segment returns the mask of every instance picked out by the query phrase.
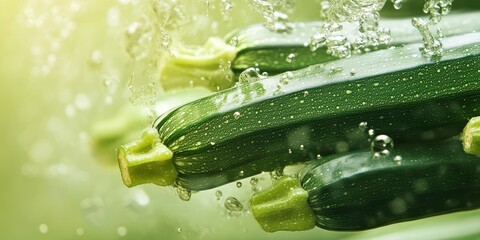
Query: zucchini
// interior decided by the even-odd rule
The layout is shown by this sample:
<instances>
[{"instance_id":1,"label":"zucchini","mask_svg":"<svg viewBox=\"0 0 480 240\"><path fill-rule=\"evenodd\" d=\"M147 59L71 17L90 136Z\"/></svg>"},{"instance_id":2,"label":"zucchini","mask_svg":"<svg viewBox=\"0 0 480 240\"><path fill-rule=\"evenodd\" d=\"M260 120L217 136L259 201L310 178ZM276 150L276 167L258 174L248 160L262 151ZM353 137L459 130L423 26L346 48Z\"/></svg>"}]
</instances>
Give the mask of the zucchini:
<instances>
[{"instance_id":1,"label":"zucchini","mask_svg":"<svg viewBox=\"0 0 480 240\"><path fill-rule=\"evenodd\" d=\"M444 54L441 60L435 62L421 57L418 51L421 44L413 44L402 47L382 50L291 72L240 85L184 105L158 118L153 125L158 132L156 138L147 137L146 142L120 147L117 152L124 183L129 186L150 182L166 185L177 184L189 190L202 190L212 188L265 171L270 171L289 164L335 153L339 143L348 151L368 146L367 136L359 130L359 123L365 122L377 132L387 134L399 143L407 141L441 139L459 134L469 118L480 114L480 32L444 38ZM149 162L156 162L154 152L163 148L162 144L173 152L173 157L162 160L174 166L178 173L175 177L164 179L161 167L155 168ZM140 182L130 171L132 165L141 168L143 164L148 169ZM138 165L143 155L150 160Z\"/></svg>"},{"instance_id":2,"label":"zucchini","mask_svg":"<svg viewBox=\"0 0 480 240\"><path fill-rule=\"evenodd\" d=\"M471 119L465 127L463 133L463 144L465 152L479 156L480 156L480 117L475 117Z\"/></svg>"},{"instance_id":3,"label":"zucchini","mask_svg":"<svg viewBox=\"0 0 480 240\"><path fill-rule=\"evenodd\" d=\"M312 227L312 220L319 228L344 231L364 230L401 222L454 212L480 208L480 161L475 157L464 152L458 139L438 143L409 144L397 146L393 150L393 155L377 158L369 151L349 153L342 156L334 155L314 162L300 173L300 180L289 177L285 177L271 189L254 195L250 205L254 216L266 231L291 230L305 230ZM281 221L285 216L289 216L286 221ZM301 219L300 223L296 218Z\"/></svg>"},{"instance_id":4,"label":"zucchini","mask_svg":"<svg viewBox=\"0 0 480 240\"><path fill-rule=\"evenodd\" d=\"M316 64L328 62L337 59L326 53L326 47L322 47L312 52L308 44L312 35L321 30L324 22L318 22L292 23L292 31L285 33L271 32L261 24L253 25L231 33L224 40L217 38L210 38L203 47L189 47L178 45L172 47L172 53L174 57L167 55L160 61L161 83L163 88L167 90L196 86L206 87L213 91L223 90L232 86L238 81L239 75L247 69L253 67L257 68L271 76L288 71L296 70ZM380 26L391 30L392 41L387 45L378 46L379 49L422 41L422 37L416 28L412 26L410 19L384 19L380 22ZM480 17L480 11L471 13L451 14L446 16L438 25L444 36L448 36L471 32L480 31L480 26L477 22ZM352 41L355 37L358 26L350 23L344 23L342 33ZM291 61L286 58L291 54L296 57ZM236 48L228 42L235 42Z\"/></svg>"}]
</instances>

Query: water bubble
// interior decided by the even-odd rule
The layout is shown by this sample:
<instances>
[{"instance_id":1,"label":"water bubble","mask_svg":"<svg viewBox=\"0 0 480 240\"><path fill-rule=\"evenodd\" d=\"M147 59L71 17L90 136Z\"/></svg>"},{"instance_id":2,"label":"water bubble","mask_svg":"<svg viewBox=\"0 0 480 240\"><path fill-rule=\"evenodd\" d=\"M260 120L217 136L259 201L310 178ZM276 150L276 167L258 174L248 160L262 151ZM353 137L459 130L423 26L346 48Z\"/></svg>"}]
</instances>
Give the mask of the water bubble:
<instances>
[{"instance_id":1,"label":"water bubble","mask_svg":"<svg viewBox=\"0 0 480 240\"><path fill-rule=\"evenodd\" d=\"M235 120L239 119L241 117L241 113L237 111L233 113L233 116Z\"/></svg>"},{"instance_id":2,"label":"water bubble","mask_svg":"<svg viewBox=\"0 0 480 240\"><path fill-rule=\"evenodd\" d=\"M103 62L103 53L98 50L94 50L90 55L89 61L88 61L91 66L94 67L100 66Z\"/></svg>"},{"instance_id":3,"label":"water bubble","mask_svg":"<svg viewBox=\"0 0 480 240\"><path fill-rule=\"evenodd\" d=\"M325 34L320 33L316 32L318 33L314 33L310 39L309 44L310 49L311 51L315 51L319 48L324 47L327 43L327 39Z\"/></svg>"},{"instance_id":4,"label":"water bubble","mask_svg":"<svg viewBox=\"0 0 480 240\"><path fill-rule=\"evenodd\" d=\"M373 138L375 134L375 133L374 129L369 129L367 133L369 137L369 138Z\"/></svg>"},{"instance_id":5,"label":"water bubble","mask_svg":"<svg viewBox=\"0 0 480 240\"><path fill-rule=\"evenodd\" d=\"M176 189L177 196L182 200L185 201L189 201L191 198L191 191L181 186L177 186Z\"/></svg>"},{"instance_id":6,"label":"water bubble","mask_svg":"<svg viewBox=\"0 0 480 240\"><path fill-rule=\"evenodd\" d=\"M240 84L243 84L257 81L258 80L267 77L261 74L259 69L251 67L246 69L239 75L239 80L238 80Z\"/></svg>"},{"instance_id":7,"label":"water bubble","mask_svg":"<svg viewBox=\"0 0 480 240\"><path fill-rule=\"evenodd\" d=\"M39 228L40 233L44 234L48 233L48 225L46 224L41 224L40 223Z\"/></svg>"},{"instance_id":8,"label":"water bubble","mask_svg":"<svg viewBox=\"0 0 480 240\"><path fill-rule=\"evenodd\" d=\"M270 172L270 176L273 181L275 181L282 177L283 175L283 170L281 169L275 169L275 170Z\"/></svg>"},{"instance_id":9,"label":"water bubble","mask_svg":"<svg viewBox=\"0 0 480 240\"><path fill-rule=\"evenodd\" d=\"M229 42L230 45L234 47L237 47L238 45L238 37L234 36L236 37L232 37L232 38Z\"/></svg>"},{"instance_id":10,"label":"water bubble","mask_svg":"<svg viewBox=\"0 0 480 240\"><path fill-rule=\"evenodd\" d=\"M404 0L392 0L393 5L396 10L402 9L400 8L403 6Z\"/></svg>"},{"instance_id":11,"label":"water bubble","mask_svg":"<svg viewBox=\"0 0 480 240\"><path fill-rule=\"evenodd\" d=\"M288 71L280 75L280 81L279 79L280 84L285 85L287 85L289 82L293 77L293 73L290 71Z\"/></svg>"},{"instance_id":12,"label":"water bubble","mask_svg":"<svg viewBox=\"0 0 480 240\"><path fill-rule=\"evenodd\" d=\"M127 235L127 228L123 226L121 226L117 228L117 234L122 237Z\"/></svg>"},{"instance_id":13,"label":"water bubble","mask_svg":"<svg viewBox=\"0 0 480 240\"><path fill-rule=\"evenodd\" d=\"M242 182L238 181L236 184L237 189L238 188L241 188L242 186Z\"/></svg>"},{"instance_id":14,"label":"water bubble","mask_svg":"<svg viewBox=\"0 0 480 240\"><path fill-rule=\"evenodd\" d=\"M215 193L215 195L218 202L222 197L223 193L219 190L218 189Z\"/></svg>"},{"instance_id":15,"label":"water bubble","mask_svg":"<svg viewBox=\"0 0 480 240\"><path fill-rule=\"evenodd\" d=\"M353 76L356 74L356 70L355 69L351 69L350 71L350 75Z\"/></svg>"},{"instance_id":16,"label":"water bubble","mask_svg":"<svg viewBox=\"0 0 480 240\"><path fill-rule=\"evenodd\" d=\"M224 204L225 208L230 211L235 212L239 212L243 210L243 206L241 202L237 199L233 197L229 197L225 200Z\"/></svg>"},{"instance_id":17,"label":"water bubble","mask_svg":"<svg viewBox=\"0 0 480 240\"><path fill-rule=\"evenodd\" d=\"M291 53L287 56L286 61L286 62L291 63L295 60L296 55L293 53Z\"/></svg>"},{"instance_id":18,"label":"water bubble","mask_svg":"<svg viewBox=\"0 0 480 240\"><path fill-rule=\"evenodd\" d=\"M371 144L371 149L374 154L377 154L381 156L388 156L393 148L393 141L389 136L385 135L377 135L373 140Z\"/></svg>"},{"instance_id":19,"label":"water bubble","mask_svg":"<svg viewBox=\"0 0 480 240\"><path fill-rule=\"evenodd\" d=\"M396 156L395 156L393 160L396 165L401 165L402 161L402 156L398 155Z\"/></svg>"},{"instance_id":20,"label":"water bubble","mask_svg":"<svg viewBox=\"0 0 480 240\"><path fill-rule=\"evenodd\" d=\"M257 185L259 180L258 178L254 177L253 176L250 180L250 184L253 186Z\"/></svg>"},{"instance_id":21,"label":"water bubble","mask_svg":"<svg viewBox=\"0 0 480 240\"><path fill-rule=\"evenodd\" d=\"M79 236L83 236L84 234L84 229L79 227L79 228L76 229L76 234Z\"/></svg>"},{"instance_id":22,"label":"water bubble","mask_svg":"<svg viewBox=\"0 0 480 240\"><path fill-rule=\"evenodd\" d=\"M359 125L359 129L362 131L366 131L368 127L368 123L366 122L360 122Z\"/></svg>"}]
</instances>

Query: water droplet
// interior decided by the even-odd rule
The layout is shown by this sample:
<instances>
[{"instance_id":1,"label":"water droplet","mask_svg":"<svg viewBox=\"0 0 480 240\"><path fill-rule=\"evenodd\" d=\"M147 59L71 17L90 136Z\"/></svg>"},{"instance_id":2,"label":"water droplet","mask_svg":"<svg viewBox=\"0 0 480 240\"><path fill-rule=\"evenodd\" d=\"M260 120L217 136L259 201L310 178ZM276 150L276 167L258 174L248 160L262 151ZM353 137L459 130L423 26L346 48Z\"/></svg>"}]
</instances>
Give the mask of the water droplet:
<instances>
[{"instance_id":1,"label":"water droplet","mask_svg":"<svg viewBox=\"0 0 480 240\"><path fill-rule=\"evenodd\" d=\"M356 75L356 70L355 69L351 69L350 72L351 77L352 76Z\"/></svg>"},{"instance_id":2,"label":"water droplet","mask_svg":"<svg viewBox=\"0 0 480 240\"><path fill-rule=\"evenodd\" d=\"M239 188L243 187L242 186L242 181L241 183L240 181L236 183L236 187Z\"/></svg>"},{"instance_id":3,"label":"water droplet","mask_svg":"<svg viewBox=\"0 0 480 240\"><path fill-rule=\"evenodd\" d=\"M291 63L295 60L296 55L293 53L291 53L287 56L286 61L286 62Z\"/></svg>"},{"instance_id":4,"label":"water droplet","mask_svg":"<svg viewBox=\"0 0 480 240\"><path fill-rule=\"evenodd\" d=\"M304 149L304 145L303 144L299 146L301 147L299 148L302 152Z\"/></svg>"},{"instance_id":5,"label":"water droplet","mask_svg":"<svg viewBox=\"0 0 480 240\"><path fill-rule=\"evenodd\" d=\"M283 175L283 170L281 169L275 169L275 170L270 172L270 176L273 181L275 181L282 177Z\"/></svg>"},{"instance_id":6,"label":"water droplet","mask_svg":"<svg viewBox=\"0 0 480 240\"><path fill-rule=\"evenodd\" d=\"M335 74L339 73L343 71L343 67L334 67L333 65L330 69L330 74Z\"/></svg>"},{"instance_id":7,"label":"water droplet","mask_svg":"<svg viewBox=\"0 0 480 240\"><path fill-rule=\"evenodd\" d=\"M244 171L242 169L239 173L239 176L242 177L244 176Z\"/></svg>"},{"instance_id":8,"label":"water droplet","mask_svg":"<svg viewBox=\"0 0 480 240\"><path fill-rule=\"evenodd\" d=\"M238 82L240 83L238 84L243 84L247 83L254 82L267 77L268 75L269 74L264 75L260 73L260 69L251 67L246 69L241 73L240 73Z\"/></svg>"},{"instance_id":9,"label":"water droplet","mask_svg":"<svg viewBox=\"0 0 480 240\"><path fill-rule=\"evenodd\" d=\"M400 8L403 6L404 0L392 0L393 5L396 10L402 9Z\"/></svg>"},{"instance_id":10,"label":"water droplet","mask_svg":"<svg viewBox=\"0 0 480 240\"><path fill-rule=\"evenodd\" d=\"M181 186L176 186L176 191L177 195L181 200L185 201L189 201L191 197L191 191Z\"/></svg>"},{"instance_id":11,"label":"water droplet","mask_svg":"<svg viewBox=\"0 0 480 240\"><path fill-rule=\"evenodd\" d=\"M368 127L368 123L366 122L360 122L359 125L359 129L362 131L366 131Z\"/></svg>"},{"instance_id":12,"label":"water droplet","mask_svg":"<svg viewBox=\"0 0 480 240\"><path fill-rule=\"evenodd\" d=\"M233 197L229 197L225 200L224 204L225 208L230 211L237 212L239 212L243 210L243 206L241 202L237 199Z\"/></svg>"},{"instance_id":13,"label":"water droplet","mask_svg":"<svg viewBox=\"0 0 480 240\"><path fill-rule=\"evenodd\" d=\"M44 234L48 233L48 225L46 224L41 224L40 223L39 228L40 233Z\"/></svg>"},{"instance_id":14,"label":"water droplet","mask_svg":"<svg viewBox=\"0 0 480 240\"><path fill-rule=\"evenodd\" d=\"M398 156L395 156L393 160L396 165L401 165L402 161L402 157L400 155L396 155Z\"/></svg>"},{"instance_id":15,"label":"water droplet","mask_svg":"<svg viewBox=\"0 0 480 240\"><path fill-rule=\"evenodd\" d=\"M325 46L327 43L327 39L325 34L323 34L316 32L318 33L314 33L310 39L309 46L311 51L315 51L320 48Z\"/></svg>"},{"instance_id":16,"label":"water droplet","mask_svg":"<svg viewBox=\"0 0 480 240\"><path fill-rule=\"evenodd\" d=\"M180 233L184 230L180 227L177 228L177 233Z\"/></svg>"},{"instance_id":17,"label":"water droplet","mask_svg":"<svg viewBox=\"0 0 480 240\"><path fill-rule=\"evenodd\" d=\"M230 45L234 47L237 47L238 45L238 37L234 36L236 37L232 37L232 38L229 42Z\"/></svg>"},{"instance_id":18,"label":"water droplet","mask_svg":"<svg viewBox=\"0 0 480 240\"><path fill-rule=\"evenodd\" d=\"M84 234L84 229L79 227L79 228L76 229L76 234L79 236L83 236Z\"/></svg>"},{"instance_id":19,"label":"water droplet","mask_svg":"<svg viewBox=\"0 0 480 240\"><path fill-rule=\"evenodd\" d=\"M373 140L371 144L371 149L374 154L378 154L381 156L388 156L393 148L393 141L389 136L385 135L377 135Z\"/></svg>"},{"instance_id":20,"label":"water droplet","mask_svg":"<svg viewBox=\"0 0 480 240\"><path fill-rule=\"evenodd\" d=\"M219 190L218 189L215 193L215 195L218 202L222 197L223 193Z\"/></svg>"},{"instance_id":21,"label":"water droplet","mask_svg":"<svg viewBox=\"0 0 480 240\"><path fill-rule=\"evenodd\" d=\"M373 138L375 134L375 133L374 129L370 129L369 128L368 133L369 138Z\"/></svg>"},{"instance_id":22,"label":"water droplet","mask_svg":"<svg viewBox=\"0 0 480 240\"><path fill-rule=\"evenodd\" d=\"M317 160L322 158L321 154L317 154L316 157Z\"/></svg>"},{"instance_id":23,"label":"water droplet","mask_svg":"<svg viewBox=\"0 0 480 240\"><path fill-rule=\"evenodd\" d=\"M98 50L96 50L92 52L90 56L89 63L92 67L96 67L101 65L103 62L103 53Z\"/></svg>"},{"instance_id":24,"label":"water droplet","mask_svg":"<svg viewBox=\"0 0 480 240\"><path fill-rule=\"evenodd\" d=\"M258 178L254 177L253 176L250 180L250 184L253 186L257 185L258 183Z\"/></svg>"},{"instance_id":25,"label":"water droplet","mask_svg":"<svg viewBox=\"0 0 480 240\"><path fill-rule=\"evenodd\" d=\"M240 112L237 111L233 113L233 116L235 120L239 119L241 116Z\"/></svg>"},{"instance_id":26,"label":"water droplet","mask_svg":"<svg viewBox=\"0 0 480 240\"><path fill-rule=\"evenodd\" d=\"M122 237L127 235L127 228L123 226L121 226L117 228L117 234Z\"/></svg>"}]
</instances>

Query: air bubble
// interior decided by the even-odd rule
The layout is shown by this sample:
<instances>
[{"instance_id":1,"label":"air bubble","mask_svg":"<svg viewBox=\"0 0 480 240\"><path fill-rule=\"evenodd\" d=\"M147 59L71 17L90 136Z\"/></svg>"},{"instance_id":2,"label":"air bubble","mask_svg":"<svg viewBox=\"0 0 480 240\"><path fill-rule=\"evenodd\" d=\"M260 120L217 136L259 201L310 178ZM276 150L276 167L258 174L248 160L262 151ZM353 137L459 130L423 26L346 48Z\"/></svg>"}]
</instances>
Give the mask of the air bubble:
<instances>
[{"instance_id":1,"label":"air bubble","mask_svg":"<svg viewBox=\"0 0 480 240\"><path fill-rule=\"evenodd\" d=\"M237 199L233 197L229 197L225 200L224 204L225 208L230 211L235 212L239 212L243 210L243 206L241 202Z\"/></svg>"},{"instance_id":2,"label":"air bubble","mask_svg":"<svg viewBox=\"0 0 480 240\"><path fill-rule=\"evenodd\" d=\"M398 155L396 156L395 156L393 160L396 165L401 165L402 161L402 156Z\"/></svg>"},{"instance_id":3,"label":"air bubble","mask_svg":"<svg viewBox=\"0 0 480 240\"><path fill-rule=\"evenodd\" d=\"M189 201L191 198L191 191L181 186L177 186L176 189L177 196L182 200L185 201Z\"/></svg>"},{"instance_id":4,"label":"air bubble","mask_svg":"<svg viewBox=\"0 0 480 240\"><path fill-rule=\"evenodd\" d=\"M222 197L223 193L219 190L218 189L215 193L216 200L219 201Z\"/></svg>"},{"instance_id":5,"label":"air bubble","mask_svg":"<svg viewBox=\"0 0 480 240\"><path fill-rule=\"evenodd\" d=\"M127 228L123 226L121 226L117 228L117 234L122 237L127 235Z\"/></svg>"},{"instance_id":6,"label":"air bubble","mask_svg":"<svg viewBox=\"0 0 480 240\"><path fill-rule=\"evenodd\" d=\"M241 117L241 113L237 111L233 113L233 116L235 120L239 119Z\"/></svg>"},{"instance_id":7,"label":"air bubble","mask_svg":"<svg viewBox=\"0 0 480 240\"><path fill-rule=\"evenodd\" d=\"M246 69L241 73L240 73L238 82L240 83L238 84L242 84L254 82L267 77L267 76L260 73L260 69L251 67Z\"/></svg>"},{"instance_id":8,"label":"air bubble","mask_svg":"<svg viewBox=\"0 0 480 240\"><path fill-rule=\"evenodd\" d=\"M287 56L286 61L288 63L292 63L295 59L296 55L293 53L291 53Z\"/></svg>"},{"instance_id":9,"label":"air bubble","mask_svg":"<svg viewBox=\"0 0 480 240\"><path fill-rule=\"evenodd\" d=\"M46 224L41 224L40 223L39 228L40 233L44 234L48 233L48 225Z\"/></svg>"},{"instance_id":10,"label":"air bubble","mask_svg":"<svg viewBox=\"0 0 480 240\"><path fill-rule=\"evenodd\" d=\"M371 144L371 149L373 153L382 156L388 156L393 148L393 141L389 136L385 135L377 135L373 140Z\"/></svg>"},{"instance_id":11,"label":"air bubble","mask_svg":"<svg viewBox=\"0 0 480 240\"><path fill-rule=\"evenodd\" d=\"M229 42L230 45L234 47L237 47L238 45L238 37L234 36L236 37L232 37L232 38Z\"/></svg>"}]
</instances>

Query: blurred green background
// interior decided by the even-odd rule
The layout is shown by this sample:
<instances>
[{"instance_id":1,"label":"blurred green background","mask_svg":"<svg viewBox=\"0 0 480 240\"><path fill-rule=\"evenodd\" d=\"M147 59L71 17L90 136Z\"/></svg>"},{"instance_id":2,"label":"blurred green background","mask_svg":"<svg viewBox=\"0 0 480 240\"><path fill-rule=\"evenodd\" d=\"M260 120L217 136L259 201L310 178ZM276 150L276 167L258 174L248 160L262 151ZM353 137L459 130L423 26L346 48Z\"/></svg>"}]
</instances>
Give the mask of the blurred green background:
<instances>
[{"instance_id":1,"label":"blurred green background","mask_svg":"<svg viewBox=\"0 0 480 240\"><path fill-rule=\"evenodd\" d=\"M230 214L223 206L223 200L230 195L236 197L246 206L250 192L247 178L242 189L229 184L221 188L194 194L189 202L179 201L173 189L148 185L129 189L122 184L119 172L112 161L115 153L111 148L111 155L100 155L91 149L94 142L90 130L97 121L113 116L125 106L145 109L164 94L158 86L156 73L157 61L171 41L180 41L191 44L201 44L209 35L222 36L237 27L263 21L261 14L254 11L243 1L227 1L234 4L230 11L224 1L124 0L113 1L75 0L33 0L11 1L1 0L0 29L2 36L0 42L0 107L2 114L0 121L1 166L0 179L2 192L0 199L0 239L259 239L338 239L343 238L372 239L376 236L385 236L377 239L454 239L479 239L480 212L475 211L438 217L420 221L400 224L362 233L336 233L319 229L298 233L285 232L269 234L262 231L247 210L239 216ZM318 1L297 1L296 8L290 11L293 20L315 19L318 15ZM214 193L218 190L223 192L222 198L218 201Z\"/></svg>"}]
</instances>

